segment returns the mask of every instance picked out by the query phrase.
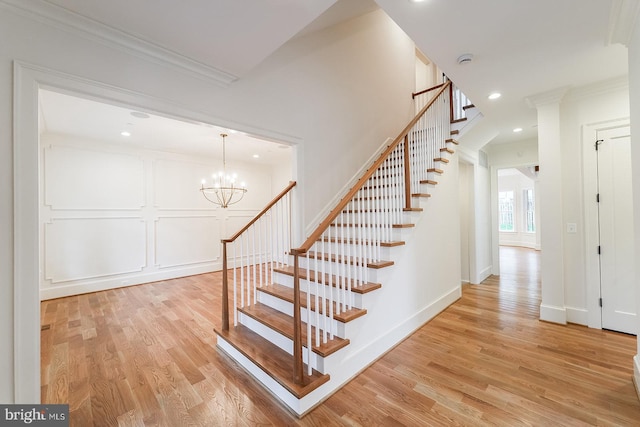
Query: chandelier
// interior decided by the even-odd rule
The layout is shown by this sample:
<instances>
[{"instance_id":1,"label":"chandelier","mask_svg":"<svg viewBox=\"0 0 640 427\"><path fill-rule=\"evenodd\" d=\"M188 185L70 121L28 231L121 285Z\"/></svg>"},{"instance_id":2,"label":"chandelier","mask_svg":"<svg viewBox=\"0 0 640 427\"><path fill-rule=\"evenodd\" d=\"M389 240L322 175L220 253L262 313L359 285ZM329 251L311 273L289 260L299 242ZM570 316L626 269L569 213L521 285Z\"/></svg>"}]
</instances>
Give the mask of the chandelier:
<instances>
[{"instance_id":1,"label":"chandelier","mask_svg":"<svg viewBox=\"0 0 640 427\"><path fill-rule=\"evenodd\" d=\"M212 184L207 186L206 178L202 180L200 190L207 200L218 205L223 208L227 208L228 206L239 202L247 191L246 186L244 182L237 186L236 184L237 174L227 174L226 167L226 154L225 139L228 135L222 132L222 146L223 170L216 174L212 174Z\"/></svg>"}]
</instances>

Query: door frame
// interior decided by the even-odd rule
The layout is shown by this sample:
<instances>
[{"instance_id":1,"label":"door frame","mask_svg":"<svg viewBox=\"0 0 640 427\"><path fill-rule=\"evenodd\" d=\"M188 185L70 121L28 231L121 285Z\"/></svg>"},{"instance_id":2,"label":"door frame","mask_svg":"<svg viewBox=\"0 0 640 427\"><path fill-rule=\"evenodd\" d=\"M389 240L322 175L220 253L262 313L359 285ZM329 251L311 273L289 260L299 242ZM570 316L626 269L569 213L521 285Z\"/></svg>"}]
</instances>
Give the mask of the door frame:
<instances>
[{"instance_id":1,"label":"door frame","mask_svg":"<svg viewBox=\"0 0 640 427\"><path fill-rule=\"evenodd\" d=\"M626 117L612 120L582 125L583 188L584 236L586 295L587 319L587 327L602 329L602 318L599 300L601 295L599 258L597 252L597 247L599 243L598 220L598 206L596 200L598 185L596 173L597 161L597 156L594 146L598 132L619 127L630 126L630 119Z\"/></svg>"},{"instance_id":2,"label":"door frame","mask_svg":"<svg viewBox=\"0 0 640 427\"><path fill-rule=\"evenodd\" d=\"M39 118L38 93L41 88L74 94L149 111L169 117L193 122L212 123L289 144L294 151L292 158L292 179L297 181L298 194L294 199L295 214L301 219L294 224L294 239L302 236L303 212L302 208L304 187L299 171L303 161L302 139L270 130L232 121L193 110L172 101L109 85L96 81L16 60L13 64L14 77L13 86L13 133L14 217L13 282L14 322L13 329L14 403L34 404L40 402L40 293L39 270L42 244L39 232L40 157L39 140Z\"/></svg>"}]
</instances>

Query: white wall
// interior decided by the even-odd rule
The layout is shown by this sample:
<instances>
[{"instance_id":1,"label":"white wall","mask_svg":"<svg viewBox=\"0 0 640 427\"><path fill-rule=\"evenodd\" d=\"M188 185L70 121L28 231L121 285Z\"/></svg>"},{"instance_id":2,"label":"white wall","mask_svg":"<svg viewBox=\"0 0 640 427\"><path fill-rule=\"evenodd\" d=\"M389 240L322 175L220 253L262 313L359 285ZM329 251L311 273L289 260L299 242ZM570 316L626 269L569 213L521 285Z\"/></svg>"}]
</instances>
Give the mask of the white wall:
<instances>
[{"instance_id":1,"label":"white wall","mask_svg":"<svg viewBox=\"0 0 640 427\"><path fill-rule=\"evenodd\" d=\"M460 221L460 238L461 278L462 282L469 283L471 275L470 272L470 239L472 216L474 214L472 208L473 199L470 185L473 183L471 175L473 171L473 166L467 163L461 161L459 164L459 199Z\"/></svg>"},{"instance_id":2,"label":"white wall","mask_svg":"<svg viewBox=\"0 0 640 427\"><path fill-rule=\"evenodd\" d=\"M460 197L468 198L468 215L462 215L461 220L466 216L468 220L466 226L468 234L468 252L469 282L473 284L479 284L492 274L493 257L491 249L492 245L491 223L490 188L490 176L485 153L478 151L473 152L459 145L456 149L460 160ZM463 178L468 187L463 189ZM461 223L461 232L466 228Z\"/></svg>"},{"instance_id":3,"label":"white wall","mask_svg":"<svg viewBox=\"0 0 640 427\"><path fill-rule=\"evenodd\" d=\"M413 43L381 10L322 31L292 40L241 79L226 88L149 56L139 56L126 43L100 42L94 35L78 32L45 18L29 18L27 12L17 13L1 2L0 26L3 36L0 43L0 250L0 376L0 402L38 400L39 331L38 307L38 196L37 93L37 86L79 90L90 96L108 97L115 102L137 106L141 109L223 126L297 145L297 182L306 196L301 197L301 211L307 221L319 210L387 137L394 137L411 117L413 108L411 97L415 76L415 52ZM14 181L14 153L17 164ZM306 225L303 219L298 230ZM14 115L14 89L16 102Z\"/></svg>"},{"instance_id":4,"label":"white wall","mask_svg":"<svg viewBox=\"0 0 640 427\"><path fill-rule=\"evenodd\" d=\"M234 162L234 170L245 180L252 183L241 204L222 209L206 200L198 189L200 180L218 169L221 159L195 157L107 144L64 135L46 134L42 136L41 209L40 213L42 249L40 263L40 292L42 300L219 270L222 266L220 240L233 234L257 213L272 197L271 168ZM281 170L290 172L290 164L283 164Z\"/></svg>"}]
</instances>

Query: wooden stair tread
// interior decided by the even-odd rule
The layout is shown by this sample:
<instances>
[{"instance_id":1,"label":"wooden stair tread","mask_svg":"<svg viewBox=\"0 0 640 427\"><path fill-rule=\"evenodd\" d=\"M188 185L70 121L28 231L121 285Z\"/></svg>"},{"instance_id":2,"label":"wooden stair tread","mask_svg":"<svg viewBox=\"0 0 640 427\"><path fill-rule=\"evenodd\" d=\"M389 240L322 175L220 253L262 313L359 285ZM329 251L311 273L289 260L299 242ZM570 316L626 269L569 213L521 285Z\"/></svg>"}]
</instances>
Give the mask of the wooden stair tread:
<instances>
[{"instance_id":1,"label":"wooden stair tread","mask_svg":"<svg viewBox=\"0 0 640 427\"><path fill-rule=\"evenodd\" d=\"M454 150L446 147L442 148L440 148L440 152L446 152L450 154L454 154L455 152Z\"/></svg>"},{"instance_id":2,"label":"wooden stair tread","mask_svg":"<svg viewBox=\"0 0 640 427\"><path fill-rule=\"evenodd\" d=\"M456 140L452 138L450 138L445 140L445 143L451 143L455 145L459 145L459 142Z\"/></svg>"},{"instance_id":3,"label":"wooden stair tread","mask_svg":"<svg viewBox=\"0 0 640 427\"><path fill-rule=\"evenodd\" d=\"M451 130L450 133L452 135L457 135L459 134L459 130Z\"/></svg>"},{"instance_id":4,"label":"wooden stair tread","mask_svg":"<svg viewBox=\"0 0 640 427\"><path fill-rule=\"evenodd\" d=\"M273 296L293 304L294 293L293 288L275 283L268 286L258 288L259 291ZM343 323L347 323L366 314L368 310L353 307L348 310L344 310L339 313L336 313L336 303L334 302L333 318ZM301 306L307 309L307 293L300 290ZM311 298L311 306L312 310L315 310L315 298Z\"/></svg>"},{"instance_id":5,"label":"wooden stair tread","mask_svg":"<svg viewBox=\"0 0 640 427\"><path fill-rule=\"evenodd\" d=\"M403 208L403 211L410 212L422 212L423 210L423 208L416 207L406 208L407 207Z\"/></svg>"},{"instance_id":6,"label":"wooden stair tread","mask_svg":"<svg viewBox=\"0 0 640 427\"><path fill-rule=\"evenodd\" d=\"M344 238L346 239L331 237L331 238L325 237L318 240L333 243L361 244L370 244L370 241L350 238ZM401 246L406 243L403 241L384 241L379 243L381 247L392 247Z\"/></svg>"},{"instance_id":7,"label":"wooden stair tread","mask_svg":"<svg viewBox=\"0 0 640 427\"><path fill-rule=\"evenodd\" d=\"M430 168L426 170L428 171L426 172L431 172L441 174L445 172L441 169L435 168Z\"/></svg>"},{"instance_id":8,"label":"wooden stair tread","mask_svg":"<svg viewBox=\"0 0 640 427\"><path fill-rule=\"evenodd\" d=\"M426 179L428 180L422 180L421 179L420 184L424 184L437 185L438 183L437 181Z\"/></svg>"},{"instance_id":9,"label":"wooden stair tread","mask_svg":"<svg viewBox=\"0 0 640 427\"><path fill-rule=\"evenodd\" d=\"M475 105L473 104L468 104L470 105L463 106L462 109L465 110L472 108L475 108Z\"/></svg>"},{"instance_id":10,"label":"wooden stair tread","mask_svg":"<svg viewBox=\"0 0 640 427\"><path fill-rule=\"evenodd\" d=\"M437 162L449 163L449 160L445 158L439 157L438 158L434 158L434 161Z\"/></svg>"},{"instance_id":11,"label":"wooden stair tread","mask_svg":"<svg viewBox=\"0 0 640 427\"><path fill-rule=\"evenodd\" d=\"M303 384L296 384L293 380L293 356L275 345L243 325L239 325L226 331L217 328L213 331L224 339L273 379L299 399L307 395L330 380L329 374L322 374L314 370L311 376L307 376L306 369L303 378Z\"/></svg>"},{"instance_id":12,"label":"wooden stair tread","mask_svg":"<svg viewBox=\"0 0 640 427\"><path fill-rule=\"evenodd\" d=\"M251 306L247 306L239 309L239 311L251 317L292 340L294 335L293 317L279 311L264 304L258 303ZM315 344L315 327L312 326L311 330L312 336L312 348L313 352L323 357L326 357L347 346L350 342L349 340L336 337L320 344L319 346ZM307 345L307 324L302 321L302 343L305 348Z\"/></svg>"},{"instance_id":13,"label":"wooden stair tread","mask_svg":"<svg viewBox=\"0 0 640 427\"><path fill-rule=\"evenodd\" d=\"M427 193L414 193L410 195L413 197L428 198L432 197L431 196L431 194Z\"/></svg>"},{"instance_id":14,"label":"wooden stair tread","mask_svg":"<svg viewBox=\"0 0 640 427\"><path fill-rule=\"evenodd\" d=\"M451 120L452 125L453 124L463 122L467 120L467 118L465 117L463 118L462 118Z\"/></svg>"},{"instance_id":15,"label":"wooden stair tread","mask_svg":"<svg viewBox=\"0 0 640 427\"><path fill-rule=\"evenodd\" d=\"M318 253L313 251L308 252L309 258L315 259L317 258L326 261L331 260L331 262L345 263L344 257L333 254ZM394 265L394 261L388 261L383 260L375 262L370 261L367 263L367 267L377 269L388 267ZM356 262L353 257L349 257L346 262L352 265Z\"/></svg>"},{"instance_id":16,"label":"wooden stair tread","mask_svg":"<svg viewBox=\"0 0 640 427\"><path fill-rule=\"evenodd\" d=\"M352 278L351 283L351 291L355 293L364 294L375 290L381 288L382 285L378 283L373 283L369 282L360 284L359 286L355 285L355 282ZM304 280L308 280L314 282L316 281L316 274L314 270L308 271L304 268L300 268L299 277ZM339 280L334 276L330 276L329 274L325 274L318 277L319 283L324 284L331 282L334 288ZM274 271L280 273L291 276L294 276L294 266L286 266L284 267L275 268Z\"/></svg>"}]
</instances>

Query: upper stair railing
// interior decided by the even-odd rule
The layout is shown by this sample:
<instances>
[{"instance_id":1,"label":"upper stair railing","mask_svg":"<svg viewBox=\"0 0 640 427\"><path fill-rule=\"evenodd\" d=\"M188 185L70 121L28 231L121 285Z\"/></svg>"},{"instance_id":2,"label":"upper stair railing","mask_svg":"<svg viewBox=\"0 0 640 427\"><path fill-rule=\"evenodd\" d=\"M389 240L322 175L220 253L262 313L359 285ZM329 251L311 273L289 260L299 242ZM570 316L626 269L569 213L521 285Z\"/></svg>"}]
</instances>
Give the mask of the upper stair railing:
<instances>
[{"instance_id":1,"label":"upper stair railing","mask_svg":"<svg viewBox=\"0 0 640 427\"><path fill-rule=\"evenodd\" d=\"M257 302L257 289L272 282L273 270L286 264L291 247L291 191L297 183L293 181L246 225L231 237L222 240L223 250L222 256L223 261L222 316L222 329L228 332L230 323L229 306L229 268L232 268L234 327L238 322L238 309L253 305ZM227 265L231 254L232 266Z\"/></svg>"},{"instance_id":2,"label":"upper stair railing","mask_svg":"<svg viewBox=\"0 0 640 427\"><path fill-rule=\"evenodd\" d=\"M312 233L300 247L291 249L294 259L294 337L293 341L294 365L293 379L298 383L302 383L304 374L300 291L306 291L307 362L309 375L312 370L312 345L318 346L333 338L337 332L337 325L333 318L335 314L351 310L353 306L353 291L363 292L377 284L369 282L369 268L381 262L381 247L393 245L392 229L402 227L403 212L413 209L412 198L422 196L421 186L429 182L427 173L436 171L435 162L439 160L450 136L451 112L451 82L446 82L430 91L429 98L414 119L410 122ZM301 279L306 279L307 289L301 289ZM326 259L331 262L318 262Z\"/></svg>"},{"instance_id":3,"label":"upper stair railing","mask_svg":"<svg viewBox=\"0 0 640 427\"><path fill-rule=\"evenodd\" d=\"M449 92L450 96L451 118L452 122L463 120L466 118L466 109L473 104L470 101L462 91L452 82L445 76L445 79L451 84ZM413 93L412 98L414 99L417 111L418 111L431 100L437 89L438 89L447 83L444 83Z\"/></svg>"}]
</instances>

